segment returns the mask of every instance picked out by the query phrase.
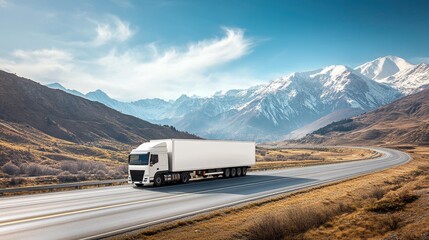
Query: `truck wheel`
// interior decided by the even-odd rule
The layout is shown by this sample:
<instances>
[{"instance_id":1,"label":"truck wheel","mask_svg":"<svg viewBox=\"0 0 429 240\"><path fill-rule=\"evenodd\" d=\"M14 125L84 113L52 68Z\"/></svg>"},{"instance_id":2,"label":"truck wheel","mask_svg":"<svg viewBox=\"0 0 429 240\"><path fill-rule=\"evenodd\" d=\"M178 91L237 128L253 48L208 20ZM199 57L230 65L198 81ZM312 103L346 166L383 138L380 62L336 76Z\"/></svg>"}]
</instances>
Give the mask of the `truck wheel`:
<instances>
[{"instance_id":1,"label":"truck wheel","mask_svg":"<svg viewBox=\"0 0 429 240\"><path fill-rule=\"evenodd\" d=\"M235 177L237 172L236 169L237 168L231 168L231 177Z\"/></svg>"},{"instance_id":2,"label":"truck wheel","mask_svg":"<svg viewBox=\"0 0 429 240\"><path fill-rule=\"evenodd\" d=\"M231 172L229 168L228 168L224 169L223 173L224 171L223 175L225 178L229 178L231 176Z\"/></svg>"},{"instance_id":3,"label":"truck wheel","mask_svg":"<svg viewBox=\"0 0 429 240\"><path fill-rule=\"evenodd\" d=\"M242 170L240 167L236 169L236 172L238 173L236 173L238 177L242 176Z\"/></svg>"},{"instance_id":4,"label":"truck wheel","mask_svg":"<svg viewBox=\"0 0 429 240\"><path fill-rule=\"evenodd\" d=\"M247 167L243 167L242 170L242 176L246 176L247 174Z\"/></svg>"},{"instance_id":5,"label":"truck wheel","mask_svg":"<svg viewBox=\"0 0 429 240\"><path fill-rule=\"evenodd\" d=\"M187 173L182 173L180 178L180 182L183 183L183 184L188 182L190 177L189 178L189 174Z\"/></svg>"},{"instance_id":6,"label":"truck wheel","mask_svg":"<svg viewBox=\"0 0 429 240\"><path fill-rule=\"evenodd\" d=\"M156 174L154 178L154 186L158 187L162 185L164 183L164 179L162 175L160 174Z\"/></svg>"}]
</instances>

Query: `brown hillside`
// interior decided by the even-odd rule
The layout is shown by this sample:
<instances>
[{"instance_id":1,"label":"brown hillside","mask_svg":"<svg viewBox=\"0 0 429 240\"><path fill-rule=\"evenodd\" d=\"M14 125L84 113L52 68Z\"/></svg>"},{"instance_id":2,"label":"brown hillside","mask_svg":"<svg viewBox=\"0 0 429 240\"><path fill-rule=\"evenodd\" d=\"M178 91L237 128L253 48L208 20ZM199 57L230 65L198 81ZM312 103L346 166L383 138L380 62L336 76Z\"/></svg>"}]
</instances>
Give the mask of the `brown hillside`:
<instances>
[{"instance_id":1,"label":"brown hillside","mask_svg":"<svg viewBox=\"0 0 429 240\"><path fill-rule=\"evenodd\" d=\"M48 88L32 81L0 70L0 188L18 186L93 180L124 178L127 173L126 161L129 151L148 139L169 138L196 138L196 136L178 131L171 127L166 127L155 125L137 118L123 114L97 102L93 102L61 91Z\"/></svg>"},{"instance_id":2,"label":"brown hillside","mask_svg":"<svg viewBox=\"0 0 429 240\"><path fill-rule=\"evenodd\" d=\"M0 70L0 119L9 122L26 124L51 136L65 140L76 142L89 142L98 141L104 139L117 141L122 143L133 144L140 143L148 139L171 138L195 138L195 136L185 133L177 131L169 127L165 127L153 124L131 116L123 114L100 103L87 100L61 91L48 88L32 81Z\"/></svg>"},{"instance_id":3,"label":"brown hillside","mask_svg":"<svg viewBox=\"0 0 429 240\"><path fill-rule=\"evenodd\" d=\"M346 120L334 123L320 129L300 140L297 142L304 143L344 144L361 144L365 145L372 144L412 144L429 145L429 89L414 94L410 95L368 113L355 117L350 120Z\"/></svg>"}]
</instances>

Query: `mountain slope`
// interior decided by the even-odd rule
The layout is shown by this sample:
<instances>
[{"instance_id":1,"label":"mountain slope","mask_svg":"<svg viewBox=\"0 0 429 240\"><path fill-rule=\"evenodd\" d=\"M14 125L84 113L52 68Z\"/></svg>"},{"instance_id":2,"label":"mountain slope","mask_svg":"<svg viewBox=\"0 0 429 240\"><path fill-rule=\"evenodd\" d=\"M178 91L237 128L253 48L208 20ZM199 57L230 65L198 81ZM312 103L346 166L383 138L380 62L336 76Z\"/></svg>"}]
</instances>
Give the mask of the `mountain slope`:
<instances>
[{"instance_id":1,"label":"mountain slope","mask_svg":"<svg viewBox=\"0 0 429 240\"><path fill-rule=\"evenodd\" d=\"M54 137L74 142L94 142L104 140L115 141L128 144L137 144L149 139L160 138L194 138L195 136L185 133L176 131L172 128L155 125L132 116L122 114L97 102L94 102L56 90L51 89L31 81L0 70L0 119L9 122L26 124L47 134Z\"/></svg>"},{"instance_id":2,"label":"mountain slope","mask_svg":"<svg viewBox=\"0 0 429 240\"><path fill-rule=\"evenodd\" d=\"M300 140L297 142L304 143L313 143L338 144L394 144L403 143L429 145L429 88L418 93L404 97L378 109L351 119L333 123L325 127L320 129Z\"/></svg>"},{"instance_id":3,"label":"mountain slope","mask_svg":"<svg viewBox=\"0 0 429 240\"><path fill-rule=\"evenodd\" d=\"M384 81L397 89L403 93L408 95L409 94L415 93L424 89L429 88L429 64L422 63L407 69L399 72L393 75L388 77L383 80Z\"/></svg>"}]
</instances>

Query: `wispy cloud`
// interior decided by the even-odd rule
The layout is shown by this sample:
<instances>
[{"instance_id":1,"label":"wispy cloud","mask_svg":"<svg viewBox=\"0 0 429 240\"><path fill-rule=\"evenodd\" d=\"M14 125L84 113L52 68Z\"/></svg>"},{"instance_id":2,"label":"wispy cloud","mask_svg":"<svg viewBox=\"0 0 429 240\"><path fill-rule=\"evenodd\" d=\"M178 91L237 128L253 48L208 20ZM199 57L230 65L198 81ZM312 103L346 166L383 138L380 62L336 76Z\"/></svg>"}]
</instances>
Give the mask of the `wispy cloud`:
<instances>
[{"instance_id":1,"label":"wispy cloud","mask_svg":"<svg viewBox=\"0 0 429 240\"><path fill-rule=\"evenodd\" d=\"M11 53L9 58L0 58L0 68L7 71L26 77L45 83L60 81L67 81L83 73L76 71L77 67L71 53L62 50L54 49L42 49L33 51L16 50Z\"/></svg>"},{"instance_id":2,"label":"wispy cloud","mask_svg":"<svg viewBox=\"0 0 429 240\"><path fill-rule=\"evenodd\" d=\"M252 51L253 40L245 37L244 30L236 28L223 28L223 36L190 43L184 47L179 46L163 49L152 43L139 48L128 49L123 51L114 48L100 57L87 60L81 60L68 51L56 49L44 49L32 51L17 50L11 53L10 59L0 59L0 68L19 73L45 83L56 81L64 84L68 87L83 91L94 90L98 88L103 89L112 96L126 100L133 100L150 97L175 98L182 94L210 95L219 90L224 90L234 87L243 87L257 81L241 70L233 73L220 73L216 68L222 65L241 58ZM127 31L117 27L115 31Z\"/></svg>"},{"instance_id":3,"label":"wispy cloud","mask_svg":"<svg viewBox=\"0 0 429 240\"><path fill-rule=\"evenodd\" d=\"M13 51L11 55L17 58L22 59L28 61L36 60L45 61L43 60L52 61L65 60L67 61L72 60L72 55L69 53L61 50L53 49L42 49L40 50L29 51L17 50Z\"/></svg>"},{"instance_id":4,"label":"wispy cloud","mask_svg":"<svg viewBox=\"0 0 429 240\"><path fill-rule=\"evenodd\" d=\"M111 41L119 42L123 42L127 40L134 35L134 31L130 28L130 24L124 21L113 15L109 15L106 22L100 22L93 20L90 21L96 24L96 36L92 43L96 46L102 45Z\"/></svg>"}]
</instances>

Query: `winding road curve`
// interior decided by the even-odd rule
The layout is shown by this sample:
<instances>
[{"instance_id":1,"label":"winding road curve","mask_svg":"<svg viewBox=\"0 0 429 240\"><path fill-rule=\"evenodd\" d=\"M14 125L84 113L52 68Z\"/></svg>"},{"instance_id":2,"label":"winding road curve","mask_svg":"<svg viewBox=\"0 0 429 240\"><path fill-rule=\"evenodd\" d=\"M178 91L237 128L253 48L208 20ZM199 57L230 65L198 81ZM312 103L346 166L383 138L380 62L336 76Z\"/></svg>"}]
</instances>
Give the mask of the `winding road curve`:
<instances>
[{"instance_id":1,"label":"winding road curve","mask_svg":"<svg viewBox=\"0 0 429 240\"><path fill-rule=\"evenodd\" d=\"M384 169L405 163L411 159L409 155L400 151L382 148L370 148L384 154L375 159L334 164L249 173L246 177L227 179L211 179L196 181L183 185L174 185L157 188L150 187L136 188L129 185L62 192L49 193L24 196L0 198L0 239L94 239L113 235L143 227L195 214L259 199L266 197L341 180Z\"/></svg>"}]
</instances>

